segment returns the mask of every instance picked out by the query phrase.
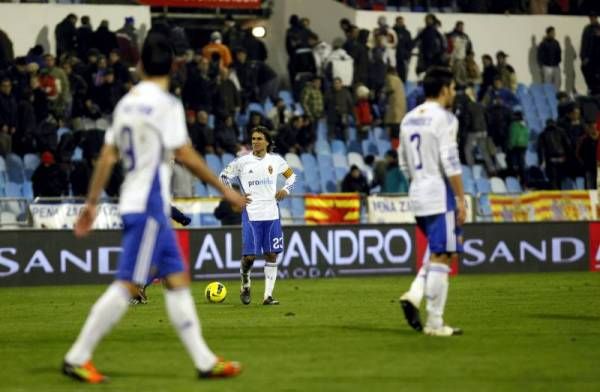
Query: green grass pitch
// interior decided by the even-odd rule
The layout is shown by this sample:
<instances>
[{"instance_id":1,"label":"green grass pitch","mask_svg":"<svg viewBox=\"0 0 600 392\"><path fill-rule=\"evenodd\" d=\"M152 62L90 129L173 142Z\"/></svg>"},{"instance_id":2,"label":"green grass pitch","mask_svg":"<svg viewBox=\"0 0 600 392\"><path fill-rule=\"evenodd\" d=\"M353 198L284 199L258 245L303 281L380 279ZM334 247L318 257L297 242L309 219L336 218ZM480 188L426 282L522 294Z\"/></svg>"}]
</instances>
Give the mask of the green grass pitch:
<instances>
[{"instance_id":1,"label":"green grass pitch","mask_svg":"<svg viewBox=\"0 0 600 392\"><path fill-rule=\"evenodd\" d=\"M61 375L58 370L64 354L76 336L92 304L106 286L0 288L0 391L305 391L563 391L600 391L600 274L584 273L564 273L459 276L451 279L446 319L449 324L463 327L466 335L449 338L432 338L413 332L404 321L396 298L408 287L411 277L388 277L277 281L276 293L281 306L263 307L258 300L262 298L263 279L255 279L253 303L249 306L239 304L237 282L224 282L230 291L224 304L207 304L202 296L205 283L193 283L193 290L206 339L218 354L241 361L246 368L238 379L209 381L196 379L192 363L177 339L166 316L160 285L149 288L149 305L132 307L118 326L101 343L94 357L95 365L112 379L110 384L95 386L80 384Z\"/></svg>"}]
</instances>

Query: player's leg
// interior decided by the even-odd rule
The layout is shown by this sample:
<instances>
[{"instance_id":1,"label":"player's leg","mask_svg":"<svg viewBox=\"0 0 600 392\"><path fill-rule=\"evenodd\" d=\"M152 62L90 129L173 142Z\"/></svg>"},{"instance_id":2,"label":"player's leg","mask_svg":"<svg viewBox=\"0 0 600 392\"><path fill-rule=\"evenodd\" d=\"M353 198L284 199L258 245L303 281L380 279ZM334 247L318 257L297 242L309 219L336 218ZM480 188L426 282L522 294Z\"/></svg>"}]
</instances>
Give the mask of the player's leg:
<instances>
[{"instance_id":1,"label":"player's leg","mask_svg":"<svg viewBox=\"0 0 600 392\"><path fill-rule=\"evenodd\" d=\"M251 271L256 255L258 252L257 231L261 228L249 221L247 213L244 209L242 215L242 257L240 269L241 284L240 293L241 302L245 304L249 304L251 299L250 293L251 287Z\"/></svg>"},{"instance_id":2,"label":"player's leg","mask_svg":"<svg viewBox=\"0 0 600 392\"><path fill-rule=\"evenodd\" d=\"M262 246L265 256L265 265L264 269L265 279L265 286L263 300L263 305L275 305L280 303L273 298L273 292L275 285L278 270L277 263L277 256L283 249L283 235L280 220L276 218L276 220L265 222L264 226Z\"/></svg>"},{"instance_id":3,"label":"player's leg","mask_svg":"<svg viewBox=\"0 0 600 392\"><path fill-rule=\"evenodd\" d=\"M427 268L425 295L427 299L427 321L424 329L424 333L434 336L450 336L463 333L460 329L450 327L444 324L443 316L447 297L449 283L448 278L453 254L462 251L462 232L456 227L456 219L454 211L450 211L444 214L441 214L430 217L431 221L429 225L427 234L431 253L430 262Z\"/></svg>"},{"instance_id":4,"label":"player's leg","mask_svg":"<svg viewBox=\"0 0 600 392\"><path fill-rule=\"evenodd\" d=\"M160 251L154 256L161 260L157 263L158 275L164 277L165 287L165 305L169 318L201 377L229 377L240 373L240 363L221 360L211 351L202 336L200 322L189 286L189 274L185 271L174 234L170 227L166 226L161 230L160 241Z\"/></svg>"},{"instance_id":5,"label":"player's leg","mask_svg":"<svg viewBox=\"0 0 600 392\"><path fill-rule=\"evenodd\" d=\"M116 277L117 279L94 304L76 341L66 355L64 361L63 372L67 375L82 381L93 383L101 382L106 379L91 364L92 353L103 336L120 320L127 310L129 298L137 293L137 285L133 281L135 275L140 279L137 283L144 283L151 264L150 255L145 256L144 250L153 249L157 230L155 221L148 221L144 215L137 214L123 216L124 227L122 244L123 248Z\"/></svg>"},{"instance_id":6,"label":"player's leg","mask_svg":"<svg viewBox=\"0 0 600 392\"><path fill-rule=\"evenodd\" d=\"M409 290L400 297L400 302L406 321L411 327L417 331L422 331L423 327L421 320L419 308L425 292L425 287L428 262L425 262L419 270L411 285ZM416 218L418 229L421 230L426 235L428 229L427 226L429 221L425 218L421 217Z\"/></svg>"}]
</instances>

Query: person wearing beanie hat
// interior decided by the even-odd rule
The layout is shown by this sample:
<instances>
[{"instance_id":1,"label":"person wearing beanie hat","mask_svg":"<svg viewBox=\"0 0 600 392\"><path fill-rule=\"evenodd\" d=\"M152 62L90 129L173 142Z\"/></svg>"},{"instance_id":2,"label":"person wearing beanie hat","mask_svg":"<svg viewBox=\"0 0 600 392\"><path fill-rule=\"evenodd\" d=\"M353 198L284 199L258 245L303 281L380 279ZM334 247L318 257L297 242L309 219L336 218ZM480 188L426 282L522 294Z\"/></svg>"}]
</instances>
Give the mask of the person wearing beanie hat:
<instances>
[{"instance_id":1,"label":"person wearing beanie hat","mask_svg":"<svg viewBox=\"0 0 600 392\"><path fill-rule=\"evenodd\" d=\"M222 36L219 31L215 31L211 33L210 38L211 42L202 48L202 53L203 57L211 61L215 55L218 55L220 60L219 61L220 67L224 67L228 68L232 63L232 55L229 47L228 47L222 43Z\"/></svg>"}]
</instances>

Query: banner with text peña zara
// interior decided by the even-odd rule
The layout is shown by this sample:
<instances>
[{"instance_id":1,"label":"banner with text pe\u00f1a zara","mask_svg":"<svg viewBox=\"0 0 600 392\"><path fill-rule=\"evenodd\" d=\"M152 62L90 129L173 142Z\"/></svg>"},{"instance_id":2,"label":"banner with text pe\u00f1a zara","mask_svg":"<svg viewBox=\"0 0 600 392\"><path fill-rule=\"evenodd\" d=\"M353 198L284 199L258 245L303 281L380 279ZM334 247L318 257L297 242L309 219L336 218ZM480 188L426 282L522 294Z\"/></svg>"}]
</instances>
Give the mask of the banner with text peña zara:
<instances>
[{"instance_id":1,"label":"banner with text pe\u00f1a zara","mask_svg":"<svg viewBox=\"0 0 600 392\"><path fill-rule=\"evenodd\" d=\"M296 226L285 227L285 252L278 257L279 277L295 279L345 276L414 274L417 255L427 258L426 245L421 241L416 241L415 225L366 225ZM465 250L457 273L479 273L596 270L600 269L600 224L585 222L559 223L516 223L472 224L465 227ZM104 283L112 281L121 251L120 245L121 233L116 230L98 230L85 239L75 239L70 230L24 230L20 231L1 231L0 236L0 286L17 286ZM183 255L194 280L238 279L241 254L241 230L237 227L218 228L177 231ZM263 260L256 260L253 276L262 277Z\"/></svg>"}]
</instances>

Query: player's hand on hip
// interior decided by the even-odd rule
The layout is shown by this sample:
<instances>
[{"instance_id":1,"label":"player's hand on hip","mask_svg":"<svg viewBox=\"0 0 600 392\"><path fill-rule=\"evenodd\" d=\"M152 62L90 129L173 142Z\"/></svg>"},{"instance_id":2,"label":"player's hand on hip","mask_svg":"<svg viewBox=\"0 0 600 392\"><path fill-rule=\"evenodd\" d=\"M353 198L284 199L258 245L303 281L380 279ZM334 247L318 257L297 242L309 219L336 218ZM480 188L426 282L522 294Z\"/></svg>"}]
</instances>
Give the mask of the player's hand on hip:
<instances>
[{"instance_id":1,"label":"player's hand on hip","mask_svg":"<svg viewBox=\"0 0 600 392\"><path fill-rule=\"evenodd\" d=\"M94 221L96 217L96 205L86 204L83 208L74 226L74 232L76 237L83 237L87 235L90 231L93 225Z\"/></svg>"},{"instance_id":2,"label":"player's hand on hip","mask_svg":"<svg viewBox=\"0 0 600 392\"><path fill-rule=\"evenodd\" d=\"M223 195L226 200L232 204L241 208L243 208L247 203L246 198L242 195L234 190L230 188L228 188L224 191Z\"/></svg>"},{"instance_id":3,"label":"player's hand on hip","mask_svg":"<svg viewBox=\"0 0 600 392\"><path fill-rule=\"evenodd\" d=\"M285 190L281 189L282 190L277 191L275 197L277 201L280 201L284 199L288 194Z\"/></svg>"}]
</instances>

